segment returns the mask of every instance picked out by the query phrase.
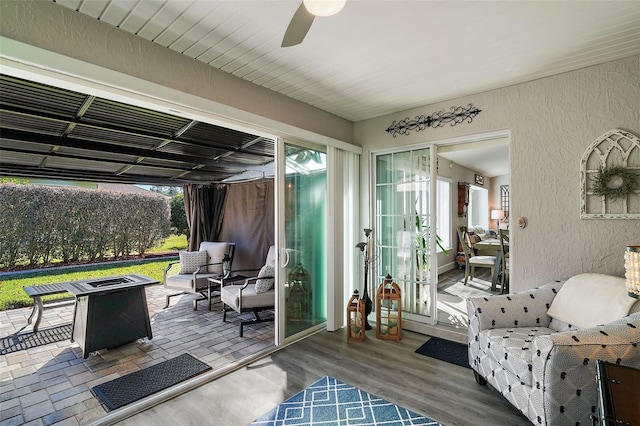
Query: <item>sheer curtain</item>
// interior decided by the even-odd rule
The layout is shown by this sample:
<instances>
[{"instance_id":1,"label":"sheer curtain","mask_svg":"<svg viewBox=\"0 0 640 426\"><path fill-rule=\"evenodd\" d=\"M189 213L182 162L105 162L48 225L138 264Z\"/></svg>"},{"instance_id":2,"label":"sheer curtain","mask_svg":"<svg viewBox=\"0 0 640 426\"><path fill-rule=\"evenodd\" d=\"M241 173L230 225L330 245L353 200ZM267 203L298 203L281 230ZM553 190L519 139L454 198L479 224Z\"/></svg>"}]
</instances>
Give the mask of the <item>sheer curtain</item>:
<instances>
[{"instance_id":1,"label":"sheer curtain","mask_svg":"<svg viewBox=\"0 0 640 426\"><path fill-rule=\"evenodd\" d=\"M198 251L201 241L219 241L219 235L221 230L223 219L225 200L229 186L224 184L203 185L189 184L183 186L185 212L190 232L188 251Z\"/></svg>"},{"instance_id":2,"label":"sheer curtain","mask_svg":"<svg viewBox=\"0 0 640 426\"><path fill-rule=\"evenodd\" d=\"M330 146L327 151L330 170L329 177L329 223L330 227L328 245L332 253L328 258L329 264L330 283L328 287L327 320L327 329L331 332L342 327L345 322L344 311L345 301L349 299L354 289L358 289L362 295L363 265L356 244L364 239L364 234L360 225L360 184L359 180L360 172L360 154Z\"/></svg>"}]
</instances>

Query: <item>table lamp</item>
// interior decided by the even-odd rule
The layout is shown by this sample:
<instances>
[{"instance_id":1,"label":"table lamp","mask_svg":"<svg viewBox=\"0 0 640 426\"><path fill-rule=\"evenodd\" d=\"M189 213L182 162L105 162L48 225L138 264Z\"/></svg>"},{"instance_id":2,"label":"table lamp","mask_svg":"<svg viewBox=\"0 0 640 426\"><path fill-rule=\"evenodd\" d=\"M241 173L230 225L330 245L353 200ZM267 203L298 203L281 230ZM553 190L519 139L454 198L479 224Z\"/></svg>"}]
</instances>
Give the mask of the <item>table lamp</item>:
<instances>
[{"instance_id":1,"label":"table lamp","mask_svg":"<svg viewBox=\"0 0 640 426\"><path fill-rule=\"evenodd\" d=\"M496 220L496 231L499 231L499 222L505 218L505 214L504 210L496 209L495 210L491 210L491 215L490 215L492 220Z\"/></svg>"},{"instance_id":2,"label":"table lamp","mask_svg":"<svg viewBox=\"0 0 640 426\"><path fill-rule=\"evenodd\" d=\"M625 261L625 268L626 286L630 297L639 298L640 292L640 246L628 246L624 255Z\"/></svg>"}]
</instances>

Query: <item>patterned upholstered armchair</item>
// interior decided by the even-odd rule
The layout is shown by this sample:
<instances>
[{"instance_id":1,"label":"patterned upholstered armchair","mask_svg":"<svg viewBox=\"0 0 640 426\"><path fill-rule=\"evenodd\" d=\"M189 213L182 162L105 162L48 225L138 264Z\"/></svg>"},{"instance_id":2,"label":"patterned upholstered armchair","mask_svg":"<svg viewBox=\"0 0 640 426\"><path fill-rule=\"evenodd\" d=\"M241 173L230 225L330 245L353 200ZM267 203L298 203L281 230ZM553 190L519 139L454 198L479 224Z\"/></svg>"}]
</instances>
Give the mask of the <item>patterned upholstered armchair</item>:
<instances>
[{"instance_id":1,"label":"patterned upholstered armchair","mask_svg":"<svg viewBox=\"0 0 640 426\"><path fill-rule=\"evenodd\" d=\"M469 316L469 362L475 373L477 382L484 385L488 382L512 404L526 415L533 424L554 426L591 424L590 415L597 412L596 360L599 359L640 369L640 302L624 301L628 313L617 320L601 325L578 329L570 324L548 315L548 310L561 289L567 281L558 281L527 291L516 294L467 299L467 308ZM574 304L580 304L580 298L575 298Z\"/></svg>"}]
</instances>

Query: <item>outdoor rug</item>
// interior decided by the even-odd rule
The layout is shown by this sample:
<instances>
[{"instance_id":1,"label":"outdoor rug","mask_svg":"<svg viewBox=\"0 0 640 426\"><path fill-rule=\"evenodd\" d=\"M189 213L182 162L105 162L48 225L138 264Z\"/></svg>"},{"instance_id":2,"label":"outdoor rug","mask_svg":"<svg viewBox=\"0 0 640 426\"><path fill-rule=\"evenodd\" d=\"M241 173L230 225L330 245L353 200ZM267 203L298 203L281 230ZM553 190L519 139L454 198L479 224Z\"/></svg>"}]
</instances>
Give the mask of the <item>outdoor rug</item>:
<instances>
[{"instance_id":1,"label":"outdoor rug","mask_svg":"<svg viewBox=\"0 0 640 426\"><path fill-rule=\"evenodd\" d=\"M39 330L38 332L32 332L21 334L14 334L0 339L0 355L6 355L15 352L40 346L65 340L70 340L71 336L71 323Z\"/></svg>"},{"instance_id":2,"label":"outdoor rug","mask_svg":"<svg viewBox=\"0 0 640 426\"><path fill-rule=\"evenodd\" d=\"M186 380L211 369L211 367L192 356L185 353L174 358L101 384L92 388L92 392L102 403L107 410L114 410L134 402Z\"/></svg>"},{"instance_id":3,"label":"outdoor rug","mask_svg":"<svg viewBox=\"0 0 640 426\"><path fill-rule=\"evenodd\" d=\"M468 350L467 345L460 343L447 340L436 337L432 337L414 352L444 361L468 368L471 368L468 359Z\"/></svg>"},{"instance_id":4,"label":"outdoor rug","mask_svg":"<svg viewBox=\"0 0 640 426\"><path fill-rule=\"evenodd\" d=\"M354 387L329 376L325 376L288 399L269 412L260 417L251 424L256 426L321 425L325 426L384 425L425 425L442 426L441 424Z\"/></svg>"}]
</instances>

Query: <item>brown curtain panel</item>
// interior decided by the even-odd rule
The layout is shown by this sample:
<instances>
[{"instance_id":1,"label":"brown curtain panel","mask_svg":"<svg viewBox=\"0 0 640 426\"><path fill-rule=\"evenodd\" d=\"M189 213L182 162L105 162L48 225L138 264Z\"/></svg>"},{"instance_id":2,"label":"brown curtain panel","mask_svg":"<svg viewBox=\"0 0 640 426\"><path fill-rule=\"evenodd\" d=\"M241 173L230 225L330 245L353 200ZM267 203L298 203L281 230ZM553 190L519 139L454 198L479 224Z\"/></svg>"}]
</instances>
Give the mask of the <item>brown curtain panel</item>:
<instances>
[{"instance_id":1,"label":"brown curtain panel","mask_svg":"<svg viewBox=\"0 0 640 426\"><path fill-rule=\"evenodd\" d=\"M228 185L221 184L207 185L198 185L190 184L183 186L185 212L189 229L189 251L198 251L201 241L220 241L219 236L223 220L225 200L228 189Z\"/></svg>"},{"instance_id":2,"label":"brown curtain panel","mask_svg":"<svg viewBox=\"0 0 640 426\"><path fill-rule=\"evenodd\" d=\"M233 265L233 270L250 269L258 269L262 267L270 246L275 244L274 179L265 179L263 180L230 184L224 208L222 227L219 236L219 241L236 242L236 250Z\"/></svg>"}]
</instances>

